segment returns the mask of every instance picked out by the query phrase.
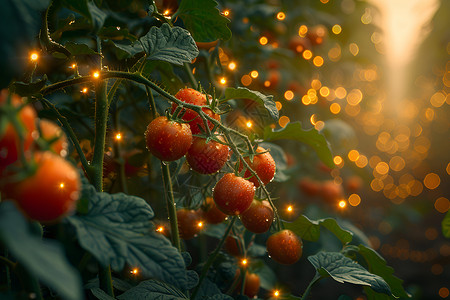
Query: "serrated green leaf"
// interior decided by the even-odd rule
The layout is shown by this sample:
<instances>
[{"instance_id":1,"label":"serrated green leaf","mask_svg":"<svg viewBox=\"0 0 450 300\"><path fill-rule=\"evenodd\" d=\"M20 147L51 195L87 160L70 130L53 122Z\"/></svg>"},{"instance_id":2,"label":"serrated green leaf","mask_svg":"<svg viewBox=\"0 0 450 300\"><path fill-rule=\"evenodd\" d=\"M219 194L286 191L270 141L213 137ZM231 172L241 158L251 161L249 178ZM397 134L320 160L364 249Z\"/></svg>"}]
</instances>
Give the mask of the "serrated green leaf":
<instances>
[{"instance_id":1,"label":"serrated green leaf","mask_svg":"<svg viewBox=\"0 0 450 300\"><path fill-rule=\"evenodd\" d=\"M147 280L149 281L144 281L135 287L116 297L120 300L134 300L138 299L145 300L152 300L156 299L161 300L181 300L188 299L183 293L174 287L169 285L165 283L154 280Z\"/></svg>"},{"instance_id":2,"label":"serrated green leaf","mask_svg":"<svg viewBox=\"0 0 450 300\"><path fill-rule=\"evenodd\" d=\"M242 87L234 88L228 87L230 88L226 88L224 98L220 101L226 101L232 99L249 99L254 101L264 106L264 107L274 121L277 121L279 117L279 113L276 107L276 103L273 99L273 96L269 95L267 96L257 91L250 90Z\"/></svg>"},{"instance_id":3,"label":"serrated green leaf","mask_svg":"<svg viewBox=\"0 0 450 300\"><path fill-rule=\"evenodd\" d=\"M190 63L195 58L196 58L199 52L194 40L188 31L180 27L175 27L171 28L169 24L165 23L159 28L153 26L147 34L140 38L140 42L147 55L147 58L151 60L157 60L166 61L174 64L181 65L184 63Z\"/></svg>"},{"instance_id":4,"label":"serrated green leaf","mask_svg":"<svg viewBox=\"0 0 450 300\"><path fill-rule=\"evenodd\" d=\"M178 15L183 21L186 28L190 31L197 42L211 42L218 39L227 40L231 39L231 32L227 25L230 21L230 20L223 16L217 8L217 2L213 0L183 0L180 4L178 10L175 15Z\"/></svg>"},{"instance_id":5,"label":"serrated green leaf","mask_svg":"<svg viewBox=\"0 0 450 300\"><path fill-rule=\"evenodd\" d=\"M303 239L310 241L317 241L320 236L320 225L327 229L331 232L345 245L351 242L353 234L349 231L345 230L340 227L335 219L329 218L322 219L315 221L308 218L304 215L300 215L295 221L291 222L283 222L284 227L291 230L298 235Z\"/></svg>"},{"instance_id":6,"label":"serrated green leaf","mask_svg":"<svg viewBox=\"0 0 450 300\"><path fill-rule=\"evenodd\" d=\"M444 218L442 222L442 230L443 234L446 238L450 238L450 211L448 211Z\"/></svg>"},{"instance_id":7,"label":"serrated green leaf","mask_svg":"<svg viewBox=\"0 0 450 300\"><path fill-rule=\"evenodd\" d=\"M47 75L44 74L43 78L38 81L31 83L18 82L14 82L11 87L11 90L15 93L23 97L30 96L35 94L41 90L45 85L47 81L48 80Z\"/></svg>"},{"instance_id":8,"label":"serrated green leaf","mask_svg":"<svg viewBox=\"0 0 450 300\"><path fill-rule=\"evenodd\" d=\"M121 193L117 194L97 193L91 185L83 185L83 195L89 198L89 212L85 215L72 216L65 219L75 228L80 245L89 252L104 266L110 265L114 271L121 271L127 263L130 266L138 266L143 276L151 276L159 279L184 289L189 285L186 268L182 256L163 235L155 232L150 220L154 215L152 209L143 199Z\"/></svg>"},{"instance_id":9,"label":"serrated green leaf","mask_svg":"<svg viewBox=\"0 0 450 300\"><path fill-rule=\"evenodd\" d=\"M351 259L338 252L320 252L317 254L307 258L320 274L325 274L340 283L349 283L366 286L370 287L377 292L389 295L392 294L389 286L382 277L370 273L363 267Z\"/></svg>"},{"instance_id":10,"label":"serrated green leaf","mask_svg":"<svg viewBox=\"0 0 450 300\"><path fill-rule=\"evenodd\" d=\"M122 44L114 42L110 40L104 44L112 46L115 54L118 59L120 60L133 57L134 56L139 53L141 53L144 51L141 44L137 42L127 45L129 44Z\"/></svg>"},{"instance_id":11,"label":"serrated green leaf","mask_svg":"<svg viewBox=\"0 0 450 300\"><path fill-rule=\"evenodd\" d=\"M371 273L375 274L383 278L387 283L390 287L393 296L397 297L407 298L411 296L404 290L402 284L404 281L393 275L394 269L386 264L386 261L374 250L363 245L359 245L359 252L363 257L367 263L368 269ZM379 299L379 294L373 295L372 299ZM383 295L386 299L390 299L390 298Z\"/></svg>"},{"instance_id":12,"label":"serrated green leaf","mask_svg":"<svg viewBox=\"0 0 450 300\"><path fill-rule=\"evenodd\" d=\"M77 271L67 260L63 249L60 245L53 241L43 240L31 233L27 221L11 201L3 201L0 206L0 241L8 248L11 253L21 264L26 270L38 278L42 283L56 291L62 298L72 300L83 299L81 281Z\"/></svg>"},{"instance_id":13,"label":"serrated green leaf","mask_svg":"<svg viewBox=\"0 0 450 300\"><path fill-rule=\"evenodd\" d=\"M67 50L69 50L71 54L75 56L86 55L98 55L100 54L90 48L85 44L78 44L73 42L69 42L64 45L65 46Z\"/></svg>"},{"instance_id":14,"label":"serrated green leaf","mask_svg":"<svg viewBox=\"0 0 450 300\"><path fill-rule=\"evenodd\" d=\"M300 122L293 122L289 123L282 129L275 131L269 126L266 127L264 131L264 141L271 141L283 139L293 140L301 142L306 144L312 147L316 152L318 156L326 165L330 167L334 167L333 158L332 154L327 141L324 136L314 129L306 130L303 129Z\"/></svg>"},{"instance_id":15,"label":"serrated green leaf","mask_svg":"<svg viewBox=\"0 0 450 300\"><path fill-rule=\"evenodd\" d=\"M175 94L186 85L181 80L174 72L173 67L170 63L162 61L146 61L145 65L142 72L143 75L148 78L153 71L158 71L161 77L160 79L162 84L166 90L170 93Z\"/></svg>"},{"instance_id":16,"label":"serrated green leaf","mask_svg":"<svg viewBox=\"0 0 450 300\"><path fill-rule=\"evenodd\" d=\"M96 298L100 300L114 300L115 298L109 295L104 291L98 287L94 287L96 288L91 288L90 290L94 296Z\"/></svg>"},{"instance_id":17,"label":"serrated green leaf","mask_svg":"<svg viewBox=\"0 0 450 300\"><path fill-rule=\"evenodd\" d=\"M97 35L103 39L121 40L126 39L127 39L131 41L131 42L135 42L137 39L134 35L130 34L129 30L126 28L122 28L114 26L110 26L101 28Z\"/></svg>"}]
</instances>

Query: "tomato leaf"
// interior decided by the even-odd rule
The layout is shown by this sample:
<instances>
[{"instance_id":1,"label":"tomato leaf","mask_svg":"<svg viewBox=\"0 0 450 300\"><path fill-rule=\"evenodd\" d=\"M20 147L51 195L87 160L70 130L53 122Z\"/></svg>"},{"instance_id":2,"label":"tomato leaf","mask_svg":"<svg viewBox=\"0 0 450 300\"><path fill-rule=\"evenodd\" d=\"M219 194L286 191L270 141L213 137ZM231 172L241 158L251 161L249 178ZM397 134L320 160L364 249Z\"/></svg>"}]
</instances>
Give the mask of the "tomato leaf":
<instances>
[{"instance_id":1,"label":"tomato leaf","mask_svg":"<svg viewBox=\"0 0 450 300\"><path fill-rule=\"evenodd\" d=\"M24 268L43 283L57 292L63 299L83 299L82 292L81 280L76 269L67 261L64 251L60 244L53 241L43 240L31 232L28 222L11 201L6 201L1 203L0 208L0 241L8 248L11 253Z\"/></svg>"},{"instance_id":2,"label":"tomato leaf","mask_svg":"<svg viewBox=\"0 0 450 300\"><path fill-rule=\"evenodd\" d=\"M344 256L342 253L334 252L319 252L318 254L308 257L308 259L311 263L322 276L329 276L336 281L340 283L349 283L371 287L376 292L392 295L389 285L385 282L383 278L377 275L371 273L359 264L349 258Z\"/></svg>"},{"instance_id":3,"label":"tomato leaf","mask_svg":"<svg viewBox=\"0 0 450 300\"><path fill-rule=\"evenodd\" d=\"M72 55L76 56L85 55L98 55L100 54L90 48L85 44L78 44L73 42L69 42L64 45L66 48L66 49L70 51Z\"/></svg>"},{"instance_id":4,"label":"tomato leaf","mask_svg":"<svg viewBox=\"0 0 450 300\"><path fill-rule=\"evenodd\" d=\"M225 93L224 99L221 100L221 102L226 101L232 99L249 99L263 105L271 117L275 122L279 117L279 113L276 107L275 101L273 100L273 96L269 95L265 95L257 91L250 90L242 87L234 88L228 87L230 88L226 88Z\"/></svg>"},{"instance_id":5,"label":"tomato leaf","mask_svg":"<svg viewBox=\"0 0 450 300\"><path fill-rule=\"evenodd\" d=\"M6 87L14 77L22 76L25 71L26 67L29 63L29 50L33 49L35 41L40 29L41 19L41 12L45 10L49 4L49 0L24 0L20 1L2 1L0 13L0 35L2 38L0 45L0 89Z\"/></svg>"},{"instance_id":6,"label":"tomato leaf","mask_svg":"<svg viewBox=\"0 0 450 300\"><path fill-rule=\"evenodd\" d=\"M402 285L403 282L404 281L393 275L394 269L386 264L386 261L374 250L363 245L358 245L359 252L363 257L367 263L368 267L368 270L372 273L382 277L387 283L389 285L393 295L397 298L400 297L405 298L409 298L410 296L404 289ZM390 299L388 296L378 294L373 291L368 291L368 298L371 299L384 299L382 298Z\"/></svg>"},{"instance_id":7,"label":"tomato leaf","mask_svg":"<svg viewBox=\"0 0 450 300\"><path fill-rule=\"evenodd\" d=\"M330 143L331 147L335 153L348 153L349 149L353 149L357 146L358 142L354 129L347 123L339 119L333 119L325 121L325 125L321 132L325 136L326 140Z\"/></svg>"},{"instance_id":8,"label":"tomato leaf","mask_svg":"<svg viewBox=\"0 0 450 300\"><path fill-rule=\"evenodd\" d=\"M231 21L222 15L217 7L217 2L213 0L182 0L175 15L178 15L183 21L185 26L192 34L196 42L211 42L218 39L227 40L231 39L231 31L226 25Z\"/></svg>"},{"instance_id":9,"label":"tomato leaf","mask_svg":"<svg viewBox=\"0 0 450 300\"><path fill-rule=\"evenodd\" d=\"M212 300L232 300L233 298L227 295L223 294L222 293L215 283L206 278L205 278L202 283L198 291L197 298L197 299Z\"/></svg>"},{"instance_id":10,"label":"tomato leaf","mask_svg":"<svg viewBox=\"0 0 450 300\"><path fill-rule=\"evenodd\" d=\"M335 219L329 218L321 219L316 221L308 219L305 215L301 215L293 222L283 222L284 227L293 231L303 239L310 241L317 241L320 236L320 226L321 226L327 229L332 233L345 245L351 242L353 234L349 231L345 230L340 227Z\"/></svg>"},{"instance_id":11,"label":"tomato leaf","mask_svg":"<svg viewBox=\"0 0 450 300\"><path fill-rule=\"evenodd\" d=\"M253 262L252 265L252 271L260 277L260 285L263 289L267 290L271 290L275 288L276 288L277 280L276 273L275 275L274 271L261 260L262 261Z\"/></svg>"},{"instance_id":12,"label":"tomato leaf","mask_svg":"<svg viewBox=\"0 0 450 300\"><path fill-rule=\"evenodd\" d=\"M95 4L86 0L62 0L62 4L73 11L77 12L86 18L93 26L98 31L103 25L106 19L107 15L104 11L100 10Z\"/></svg>"},{"instance_id":13,"label":"tomato leaf","mask_svg":"<svg viewBox=\"0 0 450 300\"><path fill-rule=\"evenodd\" d=\"M121 193L117 194L97 193L91 185L83 185L83 195L89 197L89 212L84 215L74 215L65 219L75 228L80 245L94 256L102 266L110 265L114 271L121 271L127 264L131 266L138 266L143 276L151 276L172 284L183 289L188 287L189 281L183 258L176 248L171 245L168 239L155 231L150 221L154 214L151 208L143 199Z\"/></svg>"},{"instance_id":14,"label":"tomato leaf","mask_svg":"<svg viewBox=\"0 0 450 300\"><path fill-rule=\"evenodd\" d=\"M12 91L17 94L23 97L30 96L37 93L38 92L44 87L47 81L48 80L47 75L44 74L43 78L38 81L31 83L18 82L14 82L11 86Z\"/></svg>"},{"instance_id":15,"label":"tomato leaf","mask_svg":"<svg viewBox=\"0 0 450 300\"><path fill-rule=\"evenodd\" d=\"M318 156L326 165L330 167L334 167L333 159L331 151L327 141L324 136L314 129L306 130L303 129L300 122L293 122L289 123L282 129L274 131L270 126L265 127L264 134L264 141L271 141L283 139L295 140L306 144L312 147L316 152Z\"/></svg>"},{"instance_id":16,"label":"tomato leaf","mask_svg":"<svg viewBox=\"0 0 450 300\"><path fill-rule=\"evenodd\" d=\"M123 44L115 42L114 42L110 40L105 43L105 44L113 47L116 57L120 60L133 57L134 56L139 53L143 53L143 49L140 43L136 42L132 44Z\"/></svg>"},{"instance_id":17,"label":"tomato leaf","mask_svg":"<svg viewBox=\"0 0 450 300\"><path fill-rule=\"evenodd\" d=\"M448 211L442 222L442 230L443 234L446 238L450 238L450 211Z\"/></svg>"},{"instance_id":18,"label":"tomato leaf","mask_svg":"<svg viewBox=\"0 0 450 300\"><path fill-rule=\"evenodd\" d=\"M122 300L133 300L137 299L148 300L156 299L163 300L179 300L188 299L181 291L176 288L165 283L154 280L149 280L142 282L135 287L131 289L116 297L117 299Z\"/></svg>"},{"instance_id":19,"label":"tomato leaf","mask_svg":"<svg viewBox=\"0 0 450 300\"><path fill-rule=\"evenodd\" d=\"M147 34L140 38L140 42L146 54L148 59L166 61L174 64L181 65L184 63L190 63L195 58L196 58L199 52L197 47L192 37L188 31L180 27L175 27L171 28L169 24L165 23L159 28L153 26Z\"/></svg>"},{"instance_id":20,"label":"tomato leaf","mask_svg":"<svg viewBox=\"0 0 450 300\"><path fill-rule=\"evenodd\" d=\"M109 295L104 291L98 287L95 287L90 289L91 293L93 294L96 299L103 300L114 300L115 298Z\"/></svg>"}]
</instances>

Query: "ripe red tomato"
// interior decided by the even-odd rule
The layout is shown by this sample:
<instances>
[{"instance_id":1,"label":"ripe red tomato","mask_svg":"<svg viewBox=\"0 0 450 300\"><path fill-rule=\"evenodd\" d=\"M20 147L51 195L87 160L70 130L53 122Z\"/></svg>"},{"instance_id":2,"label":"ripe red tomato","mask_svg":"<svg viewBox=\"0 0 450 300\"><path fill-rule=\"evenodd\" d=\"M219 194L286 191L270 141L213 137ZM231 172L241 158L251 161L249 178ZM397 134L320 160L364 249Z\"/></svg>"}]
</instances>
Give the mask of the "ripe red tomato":
<instances>
[{"instance_id":1,"label":"ripe red tomato","mask_svg":"<svg viewBox=\"0 0 450 300\"><path fill-rule=\"evenodd\" d=\"M227 236L224 246L225 250L230 254L234 256L239 256L242 254L243 250L243 248L240 241L236 238L231 236Z\"/></svg>"},{"instance_id":2,"label":"ripe red tomato","mask_svg":"<svg viewBox=\"0 0 450 300\"><path fill-rule=\"evenodd\" d=\"M320 192L321 191L321 187L320 183L316 181L306 177L299 180L298 185L299 189L305 194L309 196L317 196Z\"/></svg>"},{"instance_id":3,"label":"ripe red tomato","mask_svg":"<svg viewBox=\"0 0 450 300\"><path fill-rule=\"evenodd\" d=\"M34 154L34 159L37 164L37 169L35 173L24 180L9 186L6 190L7 197L16 201L23 212L30 218L42 222L48 222L55 221L71 213L75 208L75 204L79 197L81 185L79 175L76 168L64 159L57 155L50 152L38 152Z\"/></svg>"},{"instance_id":4,"label":"ripe red tomato","mask_svg":"<svg viewBox=\"0 0 450 300\"><path fill-rule=\"evenodd\" d=\"M252 298L254 298L258 293L260 289L260 278L257 274L248 272L245 273L245 278L244 293L247 297ZM235 280L237 280L240 276L240 269L237 269L235 276ZM237 292L241 290L241 283L239 283L236 288Z\"/></svg>"},{"instance_id":5,"label":"ripe red tomato","mask_svg":"<svg viewBox=\"0 0 450 300\"><path fill-rule=\"evenodd\" d=\"M330 180L331 181L327 181L322 184L321 193L322 198L327 202L332 203L336 202L343 197L343 191L342 186L337 184Z\"/></svg>"},{"instance_id":6,"label":"ripe red tomato","mask_svg":"<svg viewBox=\"0 0 450 300\"><path fill-rule=\"evenodd\" d=\"M178 99L184 102L189 104L193 104L199 106L207 105L207 100L205 95L196 90L190 88L181 89L175 96ZM198 134L205 130L204 124L202 118L195 112L193 110L187 109L182 118L182 119L188 123L193 134ZM211 109L207 108L202 108L203 112L217 120L220 121L220 115L213 113ZM174 103L172 105L172 114L178 105ZM208 126L211 130L214 126L214 124L208 121Z\"/></svg>"},{"instance_id":7,"label":"ripe red tomato","mask_svg":"<svg viewBox=\"0 0 450 300\"><path fill-rule=\"evenodd\" d=\"M254 184L247 180L232 173L226 173L215 185L213 192L213 197L217 207L223 212L228 215L239 215L249 208L253 200L255 192Z\"/></svg>"},{"instance_id":8,"label":"ripe red tomato","mask_svg":"<svg viewBox=\"0 0 450 300\"><path fill-rule=\"evenodd\" d=\"M42 118L39 122L41 137L47 141L51 143L50 148L53 152L63 157L67 156L68 148L67 137L60 127L53 122Z\"/></svg>"},{"instance_id":9,"label":"ripe red tomato","mask_svg":"<svg viewBox=\"0 0 450 300\"><path fill-rule=\"evenodd\" d=\"M199 49L210 50L212 48L216 47L216 44L217 46L219 40L214 40L216 41L208 42L196 42L196 44Z\"/></svg>"},{"instance_id":10,"label":"ripe red tomato","mask_svg":"<svg viewBox=\"0 0 450 300\"><path fill-rule=\"evenodd\" d=\"M201 218L197 211L193 210L185 209L181 209L177 211L177 218L178 224L179 234L182 239L187 240L194 238L198 234L202 228L202 226L199 226L199 222L201 222Z\"/></svg>"},{"instance_id":11,"label":"ripe red tomato","mask_svg":"<svg viewBox=\"0 0 450 300\"><path fill-rule=\"evenodd\" d=\"M301 37L297 35L295 35L290 39L288 47L295 53L299 53L300 54L304 51L310 48L310 43L308 39L304 37Z\"/></svg>"},{"instance_id":12,"label":"ripe red tomato","mask_svg":"<svg viewBox=\"0 0 450 300\"><path fill-rule=\"evenodd\" d=\"M248 157L245 159L250 166L256 173L260 178L265 185L269 183L273 179L275 174L276 168L275 162L269 152L264 152L266 151L263 147L258 147L256 151L258 153L263 153L255 155L252 163ZM259 183L256 177L251 174L249 170L245 170L244 177L246 178L256 186L254 187L259 187ZM244 165L241 163L240 172Z\"/></svg>"},{"instance_id":13,"label":"ripe red tomato","mask_svg":"<svg viewBox=\"0 0 450 300\"><path fill-rule=\"evenodd\" d=\"M290 230L285 229L274 234L269 237L266 243L267 250L270 257L274 260L279 263L288 265L297 262L300 258L302 254L302 241L295 233Z\"/></svg>"},{"instance_id":14,"label":"ripe red tomato","mask_svg":"<svg viewBox=\"0 0 450 300\"><path fill-rule=\"evenodd\" d=\"M227 217L228 216L218 209L212 197L206 197L206 204L202 212L203 218L207 223L212 224L218 224L223 222Z\"/></svg>"},{"instance_id":15,"label":"ripe red tomato","mask_svg":"<svg viewBox=\"0 0 450 300\"><path fill-rule=\"evenodd\" d=\"M8 123L4 132L0 132L0 174L4 172L2 171L9 165L17 161L19 156L19 151L22 151L19 147L19 137L12 124ZM29 151L33 143L33 133L36 128L35 122L36 118L36 114L32 106L26 105L17 113L17 117L20 123L23 125L25 134L23 143L23 151L27 152ZM7 89L0 90L0 106L2 106L6 103L9 93ZM11 95L11 102L14 107L18 107L23 104L20 97L16 95Z\"/></svg>"},{"instance_id":16,"label":"ripe red tomato","mask_svg":"<svg viewBox=\"0 0 450 300\"><path fill-rule=\"evenodd\" d=\"M160 116L152 121L148 126L145 133L147 148L153 155L163 161L173 161L178 159L185 155L189 149L192 143L192 134L188 125L168 120L166 116Z\"/></svg>"},{"instance_id":17,"label":"ripe red tomato","mask_svg":"<svg viewBox=\"0 0 450 300\"><path fill-rule=\"evenodd\" d=\"M348 191L352 193L356 192L361 189L361 187L363 183L362 179L358 176L351 176L353 177L349 177L346 181L346 188Z\"/></svg>"},{"instance_id":18,"label":"ripe red tomato","mask_svg":"<svg viewBox=\"0 0 450 300\"><path fill-rule=\"evenodd\" d=\"M225 164L228 159L229 151L229 147L225 145L212 140L206 143L206 139L199 137L194 137L192 144L187 153L186 158L191 168L199 173L204 174L210 174L215 173L221 169ZM218 136L219 140L224 141L222 137Z\"/></svg>"},{"instance_id":19,"label":"ripe red tomato","mask_svg":"<svg viewBox=\"0 0 450 300\"><path fill-rule=\"evenodd\" d=\"M268 231L273 221L274 215L273 210L268 201L262 201L254 200L249 208L245 212L241 214L240 219L246 229L254 233L263 233Z\"/></svg>"}]
</instances>

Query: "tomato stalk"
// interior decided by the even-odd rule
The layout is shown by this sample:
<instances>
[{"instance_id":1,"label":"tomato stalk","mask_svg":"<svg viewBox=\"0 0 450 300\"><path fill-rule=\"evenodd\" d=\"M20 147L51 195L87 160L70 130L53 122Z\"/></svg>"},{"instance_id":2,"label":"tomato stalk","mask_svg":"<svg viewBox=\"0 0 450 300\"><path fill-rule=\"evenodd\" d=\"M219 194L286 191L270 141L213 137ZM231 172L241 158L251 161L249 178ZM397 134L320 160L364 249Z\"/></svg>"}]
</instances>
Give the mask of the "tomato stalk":
<instances>
[{"instance_id":1,"label":"tomato stalk","mask_svg":"<svg viewBox=\"0 0 450 300\"><path fill-rule=\"evenodd\" d=\"M108 108L107 89L107 83L106 79L96 83L95 90L96 95L95 112L95 132L94 153L92 163L93 173L92 182L97 192L103 192L103 165L105 145L107 125L109 106ZM100 288L110 296L114 296L110 266L99 266L99 274Z\"/></svg>"},{"instance_id":2,"label":"tomato stalk","mask_svg":"<svg viewBox=\"0 0 450 300\"><path fill-rule=\"evenodd\" d=\"M125 192L123 193L128 193L128 188L126 179L125 168L124 160L122 154L121 148L119 139L118 141L117 139L113 144L114 155L115 161L117 161L119 166L118 171L119 180L121 191ZM118 132L119 132L119 113L117 109L117 104L112 115L114 129ZM109 98L108 101L109 103Z\"/></svg>"},{"instance_id":3,"label":"tomato stalk","mask_svg":"<svg viewBox=\"0 0 450 300\"><path fill-rule=\"evenodd\" d=\"M316 283L323 278L317 271L315 275L309 284L301 298L301 300L306 300L309 295L310 292L314 284Z\"/></svg>"},{"instance_id":4,"label":"tomato stalk","mask_svg":"<svg viewBox=\"0 0 450 300\"><path fill-rule=\"evenodd\" d=\"M195 298L201 285L209 270L209 269L219 253L223 246L227 237L229 234L237 218L237 216L233 216L230 222L227 227L223 236L218 245L214 251L209 257L202 269L197 286L195 287L193 291L190 299L195 300Z\"/></svg>"}]
</instances>

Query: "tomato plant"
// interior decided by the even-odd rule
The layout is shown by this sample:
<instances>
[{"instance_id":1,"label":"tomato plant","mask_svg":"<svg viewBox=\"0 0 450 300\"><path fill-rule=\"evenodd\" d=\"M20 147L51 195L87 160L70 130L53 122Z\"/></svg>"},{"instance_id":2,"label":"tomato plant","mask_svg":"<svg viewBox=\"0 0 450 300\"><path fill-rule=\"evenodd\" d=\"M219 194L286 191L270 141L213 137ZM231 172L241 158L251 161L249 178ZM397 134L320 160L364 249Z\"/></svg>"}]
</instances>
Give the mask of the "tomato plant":
<instances>
[{"instance_id":1,"label":"tomato plant","mask_svg":"<svg viewBox=\"0 0 450 300\"><path fill-rule=\"evenodd\" d=\"M347 45L340 46L327 17L346 19L346 14L321 11L326 1L296 5L274 1L228 1L202 0L158 1L19 0L6 2L4 11L11 12L11 32L0 48L1 55L15 58L1 61L0 130L0 299L27 296L39 299L185 299L307 299L315 283L330 277L340 283L353 283L350 294L360 296L364 292L369 299L408 296L401 283L381 256L370 247L369 239L342 214L336 213L336 202L363 185L345 169L339 148L334 138L344 131L320 128L323 106L329 116L330 89L325 84L343 85L348 75L330 67L330 73L315 73L327 57L342 56ZM345 293L333 287L326 296L332 298ZM310 285L295 280L311 277ZM356 101L355 90L348 101ZM336 1L345 8L348 1ZM340 184L347 182L345 192Z\"/></svg>"}]
</instances>

